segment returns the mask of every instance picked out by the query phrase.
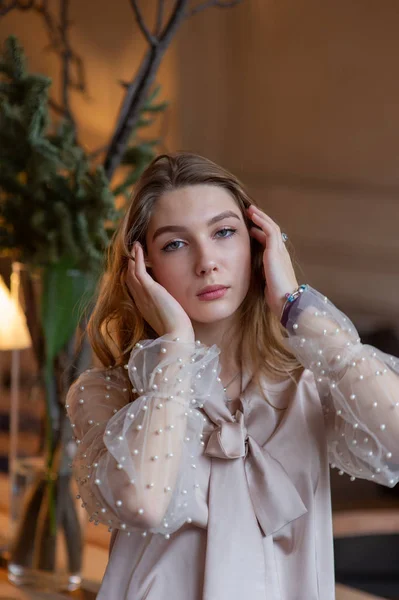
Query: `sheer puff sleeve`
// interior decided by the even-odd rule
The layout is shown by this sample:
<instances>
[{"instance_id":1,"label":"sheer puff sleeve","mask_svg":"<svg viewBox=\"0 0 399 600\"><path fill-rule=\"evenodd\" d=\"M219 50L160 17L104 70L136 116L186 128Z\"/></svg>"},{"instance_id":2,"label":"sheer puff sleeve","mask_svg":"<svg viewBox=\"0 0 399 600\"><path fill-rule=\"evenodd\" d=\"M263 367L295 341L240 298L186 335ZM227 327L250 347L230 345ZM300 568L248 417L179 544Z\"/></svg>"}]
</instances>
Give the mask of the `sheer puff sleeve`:
<instances>
[{"instance_id":1,"label":"sheer puff sleeve","mask_svg":"<svg viewBox=\"0 0 399 600\"><path fill-rule=\"evenodd\" d=\"M127 532L141 530L144 536L147 532L164 534L167 538L185 523L191 521L190 515L196 500L196 458L203 450L202 433L204 418L200 410L210 395L220 387L218 356L220 352L216 345L209 348L199 342L182 342L171 339L166 335L154 340L144 340L134 348L125 369L119 368L105 370L93 369L86 372L71 386L67 398L67 409L78 446L73 465L83 505L90 515L91 522L107 524L110 531L116 528ZM131 390L137 398L131 403Z\"/></svg>"},{"instance_id":2,"label":"sheer puff sleeve","mask_svg":"<svg viewBox=\"0 0 399 600\"><path fill-rule=\"evenodd\" d=\"M296 356L303 366L313 372L323 407L326 427L329 459L331 466L349 474L352 481L357 477L371 480L389 487L395 486L399 478L399 359L388 355L371 346L362 344L354 324L324 296L309 286L291 308L288 316L286 345Z\"/></svg>"}]
</instances>

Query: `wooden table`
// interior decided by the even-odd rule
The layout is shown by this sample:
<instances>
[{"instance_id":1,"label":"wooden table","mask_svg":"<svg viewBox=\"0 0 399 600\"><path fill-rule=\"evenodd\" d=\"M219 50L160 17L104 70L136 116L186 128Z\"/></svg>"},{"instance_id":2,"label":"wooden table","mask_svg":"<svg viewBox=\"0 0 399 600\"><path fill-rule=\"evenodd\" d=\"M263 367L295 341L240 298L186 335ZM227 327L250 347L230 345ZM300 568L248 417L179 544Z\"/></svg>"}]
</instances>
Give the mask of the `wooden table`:
<instances>
[{"instance_id":1,"label":"wooden table","mask_svg":"<svg viewBox=\"0 0 399 600\"><path fill-rule=\"evenodd\" d=\"M95 600L98 586L88 582L84 582L84 589L66 594L38 592L33 592L30 590L22 588L18 588L8 582L5 569L0 569L0 600L65 600L74 598L77 600ZM350 589L337 584L336 591L336 600L383 600L365 593ZM169 600L160 598L159 600Z\"/></svg>"},{"instance_id":2,"label":"wooden table","mask_svg":"<svg viewBox=\"0 0 399 600\"><path fill-rule=\"evenodd\" d=\"M64 594L58 593L35 592L23 587L18 587L10 583L7 578L7 574L6 570L2 568L0 571L0 600L64 600L68 599L85 600L95 600L99 585L92 582L84 582L84 588L76 591Z\"/></svg>"}]
</instances>

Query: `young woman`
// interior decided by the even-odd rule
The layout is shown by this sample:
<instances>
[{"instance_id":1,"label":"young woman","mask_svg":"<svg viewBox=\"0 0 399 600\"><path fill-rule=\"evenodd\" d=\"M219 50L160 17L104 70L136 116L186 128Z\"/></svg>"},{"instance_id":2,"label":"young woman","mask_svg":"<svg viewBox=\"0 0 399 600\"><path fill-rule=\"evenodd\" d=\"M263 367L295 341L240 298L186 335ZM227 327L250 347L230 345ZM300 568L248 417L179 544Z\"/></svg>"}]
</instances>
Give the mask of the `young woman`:
<instances>
[{"instance_id":1,"label":"young woman","mask_svg":"<svg viewBox=\"0 0 399 600\"><path fill-rule=\"evenodd\" d=\"M335 597L330 493L328 463L354 478L366 478L391 487L399 480L399 360L361 343L353 323L326 298L307 284L299 287L286 244L287 238L272 219L253 203L235 176L206 159L192 154L160 155L143 173L113 244L98 301L89 326L92 345L104 368L85 371L70 389L66 405L78 443L74 464L82 502L95 524L104 523L112 534L109 562L98 598L104 600L331 600Z\"/></svg>"}]
</instances>

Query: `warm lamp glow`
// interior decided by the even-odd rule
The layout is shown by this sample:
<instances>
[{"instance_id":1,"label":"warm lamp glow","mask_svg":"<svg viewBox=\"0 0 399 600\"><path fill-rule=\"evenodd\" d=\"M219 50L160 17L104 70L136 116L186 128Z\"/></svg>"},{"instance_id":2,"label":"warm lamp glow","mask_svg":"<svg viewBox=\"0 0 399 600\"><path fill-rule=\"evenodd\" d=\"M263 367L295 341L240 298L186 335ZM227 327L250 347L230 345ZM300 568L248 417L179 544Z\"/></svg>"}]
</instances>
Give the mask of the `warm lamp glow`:
<instances>
[{"instance_id":1,"label":"warm lamp glow","mask_svg":"<svg viewBox=\"0 0 399 600\"><path fill-rule=\"evenodd\" d=\"M25 316L19 303L13 297L4 282L0 275L0 350L15 350L27 348L31 346L31 340L27 326Z\"/></svg>"}]
</instances>

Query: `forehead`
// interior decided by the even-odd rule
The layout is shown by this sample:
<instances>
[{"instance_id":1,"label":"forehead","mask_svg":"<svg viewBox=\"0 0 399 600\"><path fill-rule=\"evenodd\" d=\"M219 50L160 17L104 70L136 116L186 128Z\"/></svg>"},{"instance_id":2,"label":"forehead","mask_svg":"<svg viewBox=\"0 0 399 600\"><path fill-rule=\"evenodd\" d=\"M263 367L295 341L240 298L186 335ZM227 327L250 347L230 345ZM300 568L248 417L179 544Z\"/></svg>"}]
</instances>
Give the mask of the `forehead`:
<instances>
[{"instance_id":1,"label":"forehead","mask_svg":"<svg viewBox=\"0 0 399 600\"><path fill-rule=\"evenodd\" d=\"M198 225L202 222L206 223L209 219L225 210L234 210L241 217L240 210L232 196L223 188L211 185L193 185L166 192L156 202L150 222L149 227L149 233L161 226L172 224L190 226L189 224Z\"/></svg>"}]
</instances>

